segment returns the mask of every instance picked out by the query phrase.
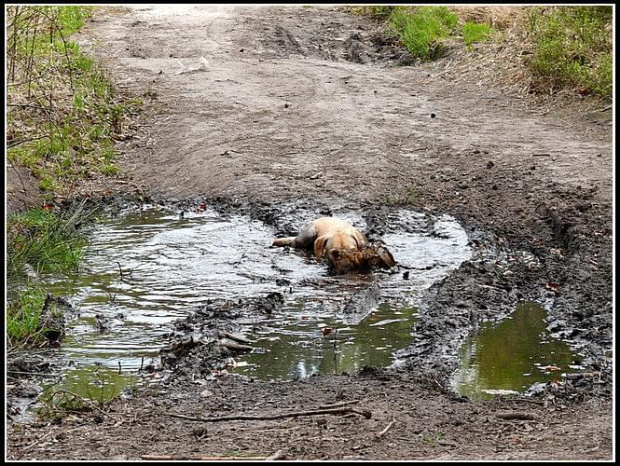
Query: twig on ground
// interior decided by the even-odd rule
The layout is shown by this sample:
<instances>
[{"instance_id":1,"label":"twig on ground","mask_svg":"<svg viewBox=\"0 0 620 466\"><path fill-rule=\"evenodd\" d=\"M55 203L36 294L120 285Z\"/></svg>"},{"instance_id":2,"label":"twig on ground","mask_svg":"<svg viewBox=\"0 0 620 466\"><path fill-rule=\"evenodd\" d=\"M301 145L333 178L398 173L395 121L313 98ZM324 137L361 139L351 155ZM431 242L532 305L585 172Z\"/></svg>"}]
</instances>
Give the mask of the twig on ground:
<instances>
[{"instance_id":1,"label":"twig on ground","mask_svg":"<svg viewBox=\"0 0 620 466\"><path fill-rule=\"evenodd\" d=\"M282 450L279 450L274 453L266 458L264 459L267 461L273 461L281 458L284 456Z\"/></svg>"},{"instance_id":2,"label":"twig on ground","mask_svg":"<svg viewBox=\"0 0 620 466\"><path fill-rule=\"evenodd\" d=\"M62 375L60 374L52 374L44 373L30 372L18 371L6 370L7 374L28 375L34 376L53 377L62 377Z\"/></svg>"},{"instance_id":3,"label":"twig on ground","mask_svg":"<svg viewBox=\"0 0 620 466\"><path fill-rule=\"evenodd\" d=\"M328 414L337 415L358 414L368 419L372 417L372 412L365 410L359 410L352 408L346 407L344 408L328 409L287 413L272 415L253 416L249 415L243 415L229 416L205 418L188 416L172 413L163 413L169 416L199 422L217 422L241 420L274 420L287 418Z\"/></svg>"},{"instance_id":4,"label":"twig on ground","mask_svg":"<svg viewBox=\"0 0 620 466\"><path fill-rule=\"evenodd\" d=\"M507 420L538 420L537 414L517 411L516 412L498 413L495 415L499 418Z\"/></svg>"},{"instance_id":5,"label":"twig on ground","mask_svg":"<svg viewBox=\"0 0 620 466\"><path fill-rule=\"evenodd\" d=\"M217 333L220 338L227 338L231 340L235 341L244 345L247 345L252 342L239 335L232 334L227 332L225 332L221 331Z\"/></svg>"},{"instance_id":6,"label":"twig on ground","mask_svg":"<svg viewBox=\"0 0 620 466\"><path fill-rule=\"evenodd\" d=\"M385 428L374 436L374 440L378 440L382 439L394 424L396 420L392 420Z\"/></svg>"},{"instance_id":7,"label":"twig on ground","mask_svg":"<svg viewBox=\"0 0 620 466\"><path fill-rule=\"evenodd\" d=\"M22 458L25 453L33 447L40 443L45 439L51 435L55 431L49 431L43 435L38 439L34 442L27 446L21 450L21 454L17 459Z\"/></svg>"},{"instance_id":8,"label":"twig on ground","mask_svg":"<svg viewBox=\"0 0 620 466\"><path fill-rule=\"evenodd\" d=\"M221 347L229 350L242 352L245 351L251 351L255 348L251 347L253 346L245 345L233 342L225 342L219 341L218 344Z\"/></svg>"},{"instance_id":9,"label":"twig on ground","mask_svg":"<svg viewBox=\"0 0 620 466\"><path fill-rule=\"evenodd\" d=\"M210 461L218 461L216 460L227 461L240 460L244 461L251 460L267 460L269 457L245 457L241 456L237 457L233 456L206 456L168 455L141 455L140 459L149 460L174 461L179 460L187 460Z\"/></svg>"},{"instance_id":10,"label":"twig on ground","mask_svg":"<svg viewBox=\"0 0 620 466\"><path fill-rule=\"evenodd\" d=\"M89 400L74 392L63 389L56 391L56 393L64 393L69 394L79 399L89 406L102 414L107 417L111 419L115 419L108 413L107 413L97 406L90 400Z\"/></svg>"},{"instance_id":11,"label":"twig on ground","mask_svg":"<svg viewBox=\"0 0 620 466\"><path fill-rule=\"evenodd\" d=\"M343 407L350 404L356 404L360 402L360 400L351 400L353 401L348 401L335 403L323 405L320 406L316 409L326 409Z\"/></svg>"}]
</instances>

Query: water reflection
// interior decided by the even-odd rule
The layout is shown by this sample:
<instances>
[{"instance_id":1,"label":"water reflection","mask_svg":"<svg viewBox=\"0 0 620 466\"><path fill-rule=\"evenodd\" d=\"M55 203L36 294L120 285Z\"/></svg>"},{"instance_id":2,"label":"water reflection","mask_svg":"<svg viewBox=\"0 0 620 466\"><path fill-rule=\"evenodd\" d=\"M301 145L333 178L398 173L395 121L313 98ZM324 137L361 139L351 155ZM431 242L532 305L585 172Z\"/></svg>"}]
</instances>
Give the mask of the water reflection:
<instances>
[{"instance_id":1,"label":"water reflection","mask_svg":"<svg viewBox=\"0 0 620 466\"><path fill-rule=\"evenodd\" d=\"M524 303L519 305L512 316L497 325L487 322L482 325L478 335L466 341L462 346L460 356L462 366L453 379L456 390L461 394L473 398L483 398L498 394L522 393L537 382L545 382L560 378L560 374L567 371L574 358L566 342L552 339L545 323L547 312L539 303Z\"/></svg>"},{"instance_id":2,"label":"water reflection","mask_svg":"<svg viewBox=\"0 0 620 466\"><path fill-rule=\"evenodd\" d=\"M76 367L67 370L64 379L60 382L43 384L44 390L40 400L45 403L51 403L60 408L64 403L67 408L78 406L82 403L81 399L90 400L100 404L104 404L118 397L125 389L136 385L140 381L139 375L106 368L98 364L93 364L88 366Z\"/></svg>"},{"instance_id":3,"label":"water reflection","mask_svg":"<svg viewBox=\"0 0 620 466\"><path fill-rule=\"evenodd\" d=\"M241 358L235 372L263 380L291 379L307 377L314 374L353 373L365 366L386 367L393 362L393 352L409 345L413 341L412 328L418 309L401 304L392 304L382 303L378 309L356 325L347 325L342 319L327 315L319 315L309 316L302 311L277 321L260 323L267 327L254 345L257 349L253 353Z\"/></svg>"},{"instance_id":4,"label":"water reflection","mask_svg":"<svg viewBox=\"0 0 620 466\"><path fill-rule=\"evenodd\" d=\"M80 314L69 322L70 328L59 352L62 358L88 371L96 362L115 372L120 361L123 370L138 370L143 359L157 358L175 319L184 317L216 298L231 300L262 296L272 292L285 293L285 302L275 318L263 322L263 316L247 316L247 327L266 327L259 337L265 355L253 354L246 362L247 371L264 378L304 377L314 373L353 372L365 365L381 367L392 363L392 353L411 342L412 317L421 295L432 283L444 277L472 255L466 233L453 218L441 217L433 221L426 216L408 211L394 212L384 241L406 273L329 276L325 267L303 253L281 248L269 248L274 236L273 227L243 216L221 214L210 209L185 213L183 217L173 210L151 206L143 206L138 210L108 219L93 230L79 274L67 277L52 276L44 277L46 289L56 295L68 297ZM373 285L381 289L379 302L370 304L370 299L348 316L341 315L343 303L350 297ZM338 211L337 216L345 218L365 230L365 221L356 213ZM292 225L303 225L302 216L314 217L316 213L300 210L288 215ZM391 303L357 325L369 309L383 302ZM339 330L325 337L320 331L321 326ZM100 319L105 322L105 330L101 332Z\"/></svg>"}]
</instances>

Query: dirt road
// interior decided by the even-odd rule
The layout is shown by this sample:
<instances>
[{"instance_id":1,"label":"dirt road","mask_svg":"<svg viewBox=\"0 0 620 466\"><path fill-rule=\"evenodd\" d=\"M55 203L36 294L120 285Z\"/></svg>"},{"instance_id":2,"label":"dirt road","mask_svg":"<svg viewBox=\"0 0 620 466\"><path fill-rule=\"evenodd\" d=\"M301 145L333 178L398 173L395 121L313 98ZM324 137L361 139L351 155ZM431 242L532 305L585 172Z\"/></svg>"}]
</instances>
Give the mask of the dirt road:
<instances>
[{"instance_id":1,"label":"dirt road","mask_svg":"<svg viewBox=\"0 0 620 466\"><path fill-rule=\"evenodd\" d=\"M611 457L612 227L612 127L589 114L561 115L537 108L525 97L477 81L474 74L448 80L440 65L402 66L407 54L376 35L377 24L330 7L142 6L126 12L100 16L83 32L83 40L101 56L121 91L145 100L145 111L127 132L136 134L123 144L119 166L155 198L185 200L214 199L247 209L260 218L272 218L279 206L307 200L329 211L337 205L384 214L394 205L406 205L422 212L451 214L463 222L480 253L481 262L470 261L432 290L415 328L417 345L402 354L403 367L418 376L391 374L359 377L328 377L286 384L211 382L205 387L217 394L210 398L199 398L196 386L170 388L170 393L131 401L132 416L116 422L106 417L99 426L88 417L74 422L77 428L42 425L15 431L9 443L11 456L24 459L137 458L145 454L222 454L233 451L269 454L281 449L287 458L432 459L590 459ZM553 297L550 319L556 330L584 343L584 369L601 372L601 383L563 387L563 394L553 393L540 405L515 402L465 402L438 388L457 365L453 355L472 322L508 313L519 299L544 297ZM189 423L150 412L154 404L195 416L197 402L204 413L262 405L271 410L357 400L380 413L370 421L344 417L254 424L220 424L199 442ZM500 252L528 251L540 260L535 270L516 259L509 259L509 273L495 260ZM498 410L535 410L535 421L497 419ZM98 179L84 190L130 189ZM371 437L396 418L395 430L382 441ZM275 389L282 404L268 407L266 400ZM65 432L58 442L37 441L47 434L52 439ZM98 448L86 447L97 438L104 443Z\"/></svg>"}]
</instances>

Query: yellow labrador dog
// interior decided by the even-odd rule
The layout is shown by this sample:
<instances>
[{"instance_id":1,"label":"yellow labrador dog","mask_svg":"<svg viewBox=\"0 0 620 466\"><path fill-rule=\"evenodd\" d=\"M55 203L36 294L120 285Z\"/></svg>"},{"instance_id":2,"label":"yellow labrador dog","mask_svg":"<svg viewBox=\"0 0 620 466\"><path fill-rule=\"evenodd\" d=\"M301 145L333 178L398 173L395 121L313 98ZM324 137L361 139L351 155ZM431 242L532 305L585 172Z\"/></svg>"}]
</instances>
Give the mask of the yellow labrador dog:
<instances>
[{"instance_id":1,"label":"yellow labrador dog","mask_svg":"<svg viewBox=\"0 0 620 466\"><path fill-rule=\"evenodd\" d=\"M395 263L393 257L385 247L370 246L368 241L364 235L348 223L340 219L332 217L324 217L315 220L304 227L296 237L279 238L274 240L272 246L290 246L298 249L313 250L317 260L320 261L325 257L332 268L336 273L344 273L355 270L369 269L374 266L392 267Z\"/></svg>"}]
</instances>

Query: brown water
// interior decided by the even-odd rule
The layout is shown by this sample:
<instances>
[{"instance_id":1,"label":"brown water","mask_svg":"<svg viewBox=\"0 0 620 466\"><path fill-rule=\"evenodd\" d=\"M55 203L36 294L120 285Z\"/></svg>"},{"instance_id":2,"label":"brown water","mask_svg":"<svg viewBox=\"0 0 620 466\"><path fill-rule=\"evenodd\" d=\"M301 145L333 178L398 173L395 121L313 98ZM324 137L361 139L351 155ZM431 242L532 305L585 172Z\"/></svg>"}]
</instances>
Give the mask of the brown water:
<instances>
[{"instance_id":1,"label":"brown water","mask_svg":"<svg viewBox=\"0 0 620 466\"><path fill-rule=\"evenodd\" d=\"M245 297L261 297L271 292L282 292L285 301L275 314L251 317L242 322L242 333L253 342L254 352L239 357L230 371L263 380L303 378L315 374L352 373L365 366L386 367L393 363L393 353L415 341L412 332L421 293L472 256L465 231L452 219L446 216L429 223L423 215L405 210L392 215L390 231L382 237L401 267L399 273L375 273L368 275L329 276L324 267L302 253L282 248L269 248L274 236L273 227L239 216L223 216L214 211L187 212L181 217L177 211L144 205L139 209L105 221L93 232L79 276L48 279L52 293L68 296L80 312L58 353L67 365L64 387L88 397L113 397L137 381L137 369L152 362L157 366L159 349L168 342L166 337L175 319L186 316L215 297L234 300ZM553 340L546 330L544 307L531 303L520 306L510 318L499 324L484 323L477 335L462 346L461 367L454 378L454 390L472 397L483 397L498 393L522 393L535 383L552 380L575 363L566 343ZM362 230L367 229L364 220L352 212L335 212ZM302 211L288 221L300 225L318 213ZM96 329L96 314L105 320L106 331ZM406 279L402 270L410 272Z\"/></svg>"},{"instance_id":2,"label":"brown water","mask_svg":"<svg viewBox=\"0 0 620 466\"><path fill-rule=\"evenodd\" d=\"M260 322L261 330L254 333L253 352L239 358L233 372L264 380L280 380L304 378L316 374L330 374L353 373L365 366L374 367L388 367L393 361L393 352L410 344L413 340L412 327L418 309L399 303L393 304L383 303L357 324L351 325L346 323L346 317L338 317L330 313L305 312L302 304L297 312L292 312L275 319L266 319Z\"/></svg>"},{"instance_id":3,"label":"brown water","mask_svg":"<svg viewBox=\"0 0 620 466\"><path fill-rule=\"evenodd\" d=\"M386 366L392 363L392 353L414 341L411 332L420 293L454 269L471 255L465 231L450 217L439 218L430 227L422 215L406 211L395 214L394 225L401 225L403 231L392 231L382 238L401 266L411 273L406 280L402 273L388 274L329 276L323 266L301 253L280 248L269 248L274 236L273 227L239 216L223 216L214 211L186 212L182 218L177 211L148 206L142 208L105 221L92 233L80 275L74 277L48 278L53 294L68 296L81 315L74 322L59 353L69 366L67 383L76 385L89 378L96 387L103 372L133 376L140 367L158 359L158 351L164 345L173 320L187 315L214 298L234 299L263 296L270 292L283 292L285 301L278 315L267 321L261 316L247 324L247 329L261 328L258 334L248 336L257 340L258 351L239 360L235 371L266 379L302 377L314 373L351 372L365 365ZM371 289L380 290L353 311L342 312L344 302ZM364 219L349 212L336 212L336 216L347 219L360 229L365 229ZM101 333L96 327L96 315L103 317L107 329ZM293 222L300 224L315 213L303 212ZM335 330L325 338L319 329L327 326ZM283 288L276 279L285 279L291 284Z\"/></svg>"},{"instance_id":4,"label":"brown water","mask_svg":"<svg viewBox=\"0 0 620 466\"><path fill-rule=\"evenodd\" d=\"M578 360L572 353L567 342L552 338L545 322L547 312L541 304L530 302L520 304L511 316L500 323L484 322L476 336L465 342L461 349L461 367L454 376L453 385L456 391L471 398L484 398L499 394L513 394L525 392L536 383L560 381L562 373L579 371Z\"/></svg>"}]
</instances>

